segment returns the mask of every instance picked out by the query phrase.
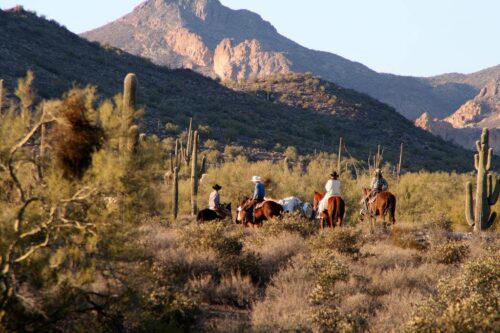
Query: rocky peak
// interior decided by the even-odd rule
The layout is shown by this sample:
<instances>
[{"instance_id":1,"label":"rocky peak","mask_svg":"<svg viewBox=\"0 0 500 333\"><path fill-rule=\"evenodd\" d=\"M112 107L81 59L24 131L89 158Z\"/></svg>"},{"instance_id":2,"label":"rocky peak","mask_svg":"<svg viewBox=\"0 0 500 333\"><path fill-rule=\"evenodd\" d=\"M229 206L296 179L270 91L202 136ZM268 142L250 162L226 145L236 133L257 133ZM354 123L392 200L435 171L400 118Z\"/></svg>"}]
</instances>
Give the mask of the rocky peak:
<instances>
[{"instance_id":1,"label":"rocky peak","mask_svg":"<svg viewBox=\"0 0 500 333\"><path fill-rule=\"evenodd\" d=\"M170 10L173 8L177 8L182 12L188 12L195 15L197 17L202 20L206 20L210 14L214 13L222 7L221 3L217 0L147 0L143 5L143 7L150 7L154 8L159 11Z\"/></svg>"}]
</instances>

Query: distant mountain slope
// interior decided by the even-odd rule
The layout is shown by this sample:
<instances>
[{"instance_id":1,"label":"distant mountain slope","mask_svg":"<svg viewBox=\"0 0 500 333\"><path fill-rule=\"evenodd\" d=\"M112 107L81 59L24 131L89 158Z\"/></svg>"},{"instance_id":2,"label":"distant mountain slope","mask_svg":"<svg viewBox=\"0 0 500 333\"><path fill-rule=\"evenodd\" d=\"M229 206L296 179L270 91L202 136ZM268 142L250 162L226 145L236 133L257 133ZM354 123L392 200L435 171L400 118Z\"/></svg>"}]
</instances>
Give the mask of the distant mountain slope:
<instances>
[{"instance_id":1,"label":"distant mountain slope","mask_svg":"<svg viewBox=\"0 0 500 333\"><path fill-rule=\"evenodd\" d=\"M336 151L338 136L345 137L352 156L365 160L379 143L386 147L385 160L396 161L400 141L406 144L405 165L410 169L426 168L432 170L466 170L471 168L469 152L448 143L414 126L390 107L367 96L309 76L295 75L287 76L271 84L269 88L277 93L261 94L259 86L255 89L241 87L240 91L235 91L221 85L215 81L189 70L171 70L113 48L106 49L79 37L55 23L44 20L31 13L19 10L7 12L0 10L0 77L5 79L7 86L11 91L18 77L23 76L28 69L34 70L40 95L46 98L59 96L74 84L94 84L104 96L108 97L122 90L123 77L129 72L136 72L140 82L139 101L146 109L142 130L163 137L167 135L164 125L169 122L185 125L188 117L194 117L196 123L210 127L204 137L214 138L224 145L234 143L271 150L278 143L284 146L296 146L301 152L326 151ZM290 90L287 98L279 89ZM296 98L309 103L290 102Z\"/></svg>"},{"instance_id":2,"label":"distant mountain slope","mask_svg":"<svg viewBox=\"0 0 500 333\"><path fill-rule=\"evenodd\" d=\"M415 119L425 111L435 117L447 117L467 100L473 98L479 91L480 87L469 83L450 80L427 79L378 73L359 63L351 61L334 54L307 49L279 34L273 26L258 15L246 10L232 10L224 6L217 0L148 0L141 4L131 13L116 21L81 35L90 40L101 42L150 59L157 64L167 65L175 68L184 67L191 68L206 75L235 80L286 72L310 72L334 83L366 93L396 108L398 112L410 119Z\"/></svg>"},{"instance_id":3,"label":"distant mountain slope","mask_svg":"<svg viewBox=\"0 0 500 333\"><path fill-rule=\"evenodd\" d=\"M475 143L483 128L490 128L490 144L497 153L500 149L500 80L495 80L490 82L482 88L479 94L472 99L466 102L453 114L443 119L433 118L425 113L416 120L415 124L424 129L447 140L452 141L468 149L473 149Z\"/></svg>"}]
</instances>

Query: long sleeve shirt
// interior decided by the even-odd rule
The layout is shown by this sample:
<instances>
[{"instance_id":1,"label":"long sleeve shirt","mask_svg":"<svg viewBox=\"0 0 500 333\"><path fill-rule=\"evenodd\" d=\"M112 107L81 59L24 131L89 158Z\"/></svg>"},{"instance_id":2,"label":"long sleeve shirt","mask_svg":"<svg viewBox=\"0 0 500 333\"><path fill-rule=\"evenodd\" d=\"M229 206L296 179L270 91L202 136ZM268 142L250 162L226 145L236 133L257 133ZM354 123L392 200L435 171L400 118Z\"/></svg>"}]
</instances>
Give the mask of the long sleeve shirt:
<instances>
[{"instance_id":1,"label":"long sleeve shirt","mask_svg":"<svg viewBox=\"0 0 500 333\"><path fill-rule=\"evenodd\" d=\"M252 198L255 199L264 199L265 195L265 188L263 184L261 183L256 183L255 186L254 193Z\"/></svg>"},{"instance_id":2,"label":"long sleeve shirt","mask_svg":"<svg viewBox=\"0 0 500 333\"><path fill-rule=\"evenodd\" d=\"M219 208L220 204L220 196L219 192L214 190L210 193L209 202L209 208L213 210Z\"/></svg>"},{"instance_id":3,"label":"long sleeve shirt","mask_svg":"<svg viewBox=\"0 0 500 333\"><path fill-rule=\"evenodd\" d=\"M329 179L325 186L326 194L324 195L333 196L340 196L341 194L341 182L337 179Z\"/></svg>"},{"instance_id":4,"label":"long sleeve shirt","mask_svg":"<svg viewBox=\"0 0 500 333\"><path fill-rule=\"evenodd\" d=\"M381 191L386 191L388 188L388 184L386 180L382 177L379 178L375 177L374 177L371 182L371 190L380 192Z\"/></svg>"}]
</instances>

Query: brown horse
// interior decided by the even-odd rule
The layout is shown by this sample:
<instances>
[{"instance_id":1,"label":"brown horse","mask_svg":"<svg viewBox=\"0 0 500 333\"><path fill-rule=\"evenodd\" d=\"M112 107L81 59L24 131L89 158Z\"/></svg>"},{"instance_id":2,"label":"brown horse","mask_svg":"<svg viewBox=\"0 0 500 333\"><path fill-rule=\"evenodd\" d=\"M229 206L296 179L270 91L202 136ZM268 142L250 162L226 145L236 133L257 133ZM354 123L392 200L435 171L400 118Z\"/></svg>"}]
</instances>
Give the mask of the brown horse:
<instances>
[{"instance_id":1,"label":"brown horse","mask_svg":"<svg viewBox=\"0 0 500 333\"><path fill-rule=\"evenodd\" d=\"M384 191L377 194L374 200L370 200L367 206L363 200L362 201L363 208L361 211L361 220L363 220L363 216L367 214L369 219L370 230L373 230L374 219L376 223L377 216L381 216L383 220L385 226L385 219L386 215L389 215L389 221L393 226L396 222L395 216L396 208L396 197L391 193L387 191ZM363 188L363 198L367 198L371 193L371 189L367 188Z\"/></svg>"},{"instance_id":2,"label":"brown horse","mask_svg":"<svg viewBox=\"0 0 500 333\"><path fill-rule=\"evenodd\" d=\"M345 203L340 196L333 196L328 199L327 208L324 212L321 212L320 217L320 225L322 230L323 228L324 220L327 219L327 226L333 228L337 226L341 227L343 223L343 220L345 212ZM318 209L319 203L324 196L324 193L314 192L313 206L315 211L319 210Z\"/></svg>"},{"instance_id":3,"label":"brown horse","mask_svg":"<svg viewBox=\"0 0 500 333\"><path fill-rule=\"evenodd\" d=\"M246 227L253 226L257 226L261 225L264 221L272 219L274 217L280 216L283 212L283 207L279 204L273 201L268 200L258 205L260 207L255 209L251 205L253 199L246 198L242 200L238 208L236 222L238 224L242 224ZM253 209L254 221L250 221L250 210Z\"/></svg>"},{"instance_id":4,"label":"brown horse","mask_svg":"<svg viewBox=\"0 0 500 333\"><path fill-rule=\"evenodd\" d=\"M227 218L228 217L232 218L231 207L231 203L227 203L229 204L222 204L222 209L221 209L217 212L209 208L199 211L197 215L197 222L200 223L217 220L223 220Z\"/></svg>"}]
</instances>

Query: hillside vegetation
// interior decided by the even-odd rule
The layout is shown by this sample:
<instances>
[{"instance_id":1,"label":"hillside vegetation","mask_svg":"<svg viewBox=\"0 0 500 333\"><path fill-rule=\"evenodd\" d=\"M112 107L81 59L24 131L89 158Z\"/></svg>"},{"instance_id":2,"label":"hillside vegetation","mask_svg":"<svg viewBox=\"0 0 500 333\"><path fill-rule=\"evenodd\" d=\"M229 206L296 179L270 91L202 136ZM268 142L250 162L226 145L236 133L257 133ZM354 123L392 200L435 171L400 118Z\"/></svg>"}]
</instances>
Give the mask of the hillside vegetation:
<instances>
[{"instance_id":1,"label":"hillside vegetation","mask_svg":"<svg viewBox=\"0 0 500 333\"><path fill-rule=\"evenodd\" d=\"M400 143L404 142L407 147L406 168L413 171L422 168L430 170L471 170L473 165L466 158L466 151L415 128L391 108L368 97L323 81L309 85L307 81L316 82L318 79L292 76L288 79L296 85L303 81L306 86L296 88L299 93L312 89L314 95L318 95L318 89L325 85L327 100L335 101L338 114L332 114L327 109L317 113L316 109L324 109L323 100L314 98L309 105L268 100L266 95L243 92L236 92L189 70L170 70L119 50L88 42L53 22L47 21L21 9L9 11L0 11L1 47L0 77L4 79L7 87L12 91L18 77L24 76L28 69L33 70L37 78L35 84L40 96L44 98L58 97L73 86L91 84L98 87L99 98L111 97L121 89L120 82L127 72L136 72L140 81L139 104L145 106L145 114L140 123L142 132L164 138L173 133L166 125L170 123L178 125L181 132L187 125L187 119L192 116L196 123L204 127L203 137L216 140L220 145L243 145L248 150L257 148L268 153L263 155L268 157L273 150L279 153L288 146L294 146L302 153L311 153L315 151L337 151L339 136L345 137L348 150L358 160L366 160L379 144L384 145L386 158L395 162ZM251 150L252 157L257 155Z\"/></svg>"},{"instance_id":2,"label":"hillside vegetation","mask_svg":"<svg viewBox=\"0 0 500 333\"><path fill-rule=\"evenodd\" d=\"M270 331L343 332L395 331L418 332L487 332L499 329L499 239L497 230L473 236L455 230L469 230L463 219L463 184L472 175L422 172L405 174L397 183L386 164L385 171L398 202L396 225L389 229L378 224L373 234L356 218L361 187L367 184L369 174L354 159L346 159L342 165L343 191L348 211L345 227L332 230L319 230L317 223L293 215L266 222L261 229L246 229L230 220L199 225L189 214L190 172L183 161L179 177L180 207L179 219L172 218L173 177L170 171L170 149L154 135L139 135L137 125L144 113L135 103L134 75L127 75L123 93L106 100L97 100L95 88L73 89L60 98L38 102L33 84L34 75L30 74L19 82L13 98L2 98L0 116L0 330L11 332L266 332ZM235 201L251 190L250 175L259 174L265 179L269 195L278 197L296 194L307 201L314 190L319 190L335 164L335 156L324 154L301 156L288 149L290 167L269 161L250 163L233 148L217 158L215 146L206 140L201 155L212 156L206 176L202 177L198 201L201 208L213 181L221 183L223 200Z\"/></svg>"}]
</instances>

